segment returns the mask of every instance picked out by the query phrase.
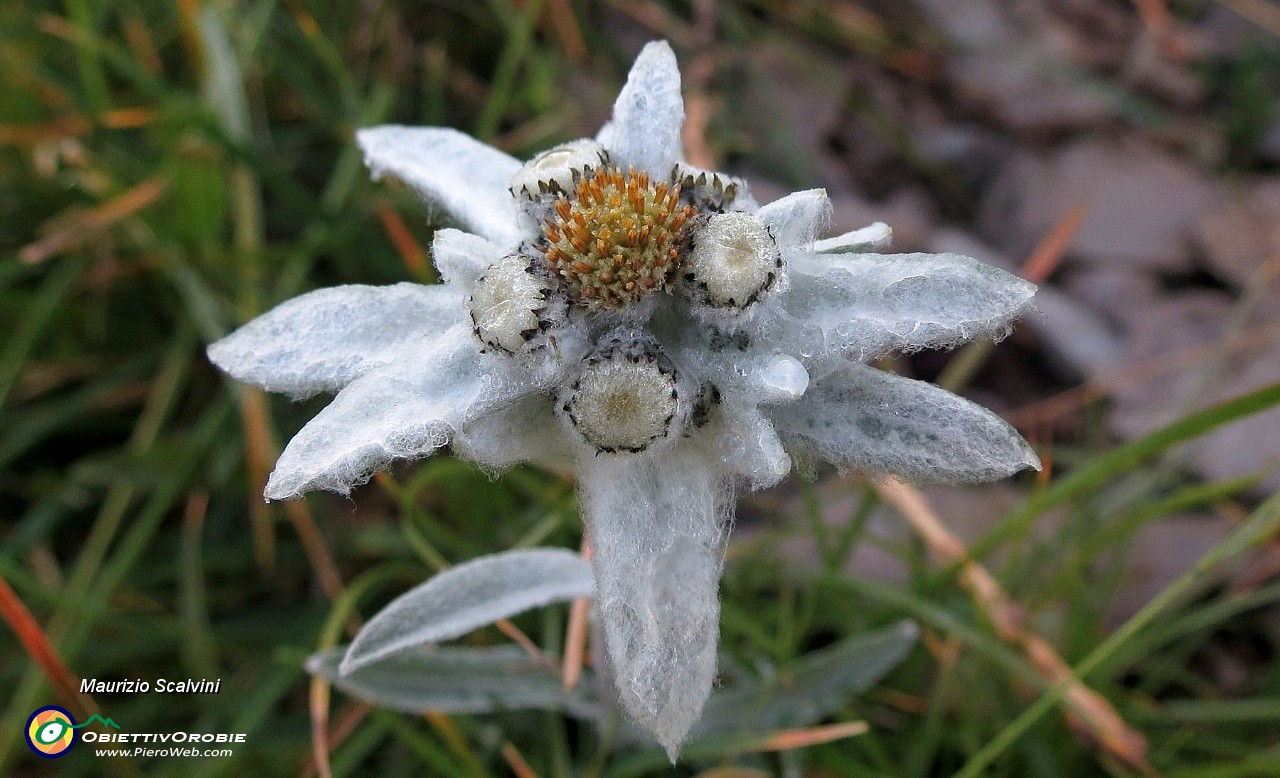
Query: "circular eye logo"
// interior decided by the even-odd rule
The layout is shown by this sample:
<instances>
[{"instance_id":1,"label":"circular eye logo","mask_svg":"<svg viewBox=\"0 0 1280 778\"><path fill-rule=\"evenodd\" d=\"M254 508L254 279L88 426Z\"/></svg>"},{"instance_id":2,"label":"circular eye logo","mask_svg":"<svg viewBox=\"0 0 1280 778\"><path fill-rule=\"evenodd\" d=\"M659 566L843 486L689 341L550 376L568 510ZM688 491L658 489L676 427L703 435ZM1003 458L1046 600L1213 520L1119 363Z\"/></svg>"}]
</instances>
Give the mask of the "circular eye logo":
<instances>
[{"instance_id":1,"label":"circular eye logo","mask_svg":"<svg viewBox=\"0 0 1280 778\"><path fill-rule=\"evenodd\" d=\"M71 748L76 738L75 721L69 712L59 706L46 706L36 710L28 720L25 732L26 742L36 754L50 759L62 756Z\"/></svg>"}]
</instances>

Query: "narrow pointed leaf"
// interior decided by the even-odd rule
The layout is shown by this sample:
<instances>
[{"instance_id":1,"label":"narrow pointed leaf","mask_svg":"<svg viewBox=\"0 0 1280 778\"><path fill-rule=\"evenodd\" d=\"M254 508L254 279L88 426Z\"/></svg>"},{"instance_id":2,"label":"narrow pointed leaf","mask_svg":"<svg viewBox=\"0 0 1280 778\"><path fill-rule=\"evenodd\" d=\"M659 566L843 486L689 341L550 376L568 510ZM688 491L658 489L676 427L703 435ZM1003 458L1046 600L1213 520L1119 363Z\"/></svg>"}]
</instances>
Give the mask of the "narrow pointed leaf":
<instances>
[{"instance_id":1,"label":"narrow pointed leaf","mask_svg":"<svg viewBox=\"0 0 1280 778\"><path fill-rule=\"evenodd\" d=\"M350 674L392 655L427 644L457 638L476 629L535 607L590 596L595 588L590 565L578 554L562 549L530 549L505 552L480 558L441 573L393 601L369 621L353 641L341 666L342 675Z\"/></svg>"},{"instance_id":2,"label":"narrow pointed leaf","mask_svg":"<svg viewBox=\"0 0 1280 778\"><path fill-rule=\"evenodd\" d=\"M726 734L758 734L780 729L812 726L840 709L851 697L868 689L898 665L917 642L919 630L913 621L903 621L893 626L858 635L806 655L791 669L773 678L753 683L739 684L715 692L706 705L702 718L691 733L694 739Z\"/></svg>"},{"instance_id":3,"label":"narrow pointed leaf","mask_svg":"<svg viewBox=\"0 0 1280 778\"><path fill-rule=\"evenodd\" d=\"M486 713L531 709L561 711L580 718L593 718L599 715L599 706L589 693L596 686L588 676L572 690L566 690L560 676L516 646L503 646L482 648L432 647L414 649L394 655L347 673L339 670L348 647L340 646L312 656L307 662L307 672L322 676L338 688L358 698L377 705L409 713L436 711L447 713Z\"/></svg>"}]
</instances>

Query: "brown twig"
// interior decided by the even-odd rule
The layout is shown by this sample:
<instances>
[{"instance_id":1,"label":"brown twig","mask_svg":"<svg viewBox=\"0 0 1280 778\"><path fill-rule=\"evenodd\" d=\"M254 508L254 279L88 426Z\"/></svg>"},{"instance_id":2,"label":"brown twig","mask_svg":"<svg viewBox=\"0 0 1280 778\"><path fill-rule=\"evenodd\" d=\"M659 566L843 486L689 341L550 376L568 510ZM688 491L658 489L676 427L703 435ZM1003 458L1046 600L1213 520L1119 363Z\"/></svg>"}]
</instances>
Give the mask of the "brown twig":
<instances>
[{"instance_id":1,"label":"brown twig","mask_svg":"<svg viewBox=\"0 0 1280 778\"><path fill-rule=\"evenodd\" d=\"M94 714L101 714L101 710L89 695L82 695L79 690L79 680L66 664L58 651L23 603L4 578L0 576L0 616L10 627L28 655L36 664L52 687L56 696L78 719L83 720Z\"/></svg>"},{"instance_id":2,"label":"brown twig","mask_svg":"<svg viewBox=\"0 0 1280 778\"><path fill-rule=\"evenodd\" d=\"M558 672L560 669L555 661L538 647L536 643L526 635L512 622L508 619L501 619L494 623L500 631L523 649L533 659L554 672Z\"/></svg>"},{"instance_id":3,"label":"brown twig","mask_svg":"<svg viewBox=\"0 0 1280 778\"><path fill-rule=\"evenodd\" d=\"M567 58L574 63L582 63L587 57L587 48L575 16L570 0L550 0L548 7L548 20L561 44Z\"/></svg>"},{"instance_id":4,"label":"brown twig","mask_svg":"<svg viewBox=\"0 0 1280 778\"><path fill-rule=\"evenodd\" d=\"M431 274L426 252L419 244L397 211L388 203L384 201L377 204L377 213L389 238L397 251L410 274L418 278L424 278Z\"/></svg>"},{"instance_id":5,"label":"brown twig","mask_svg":"<svg viewBox=\"0 0 1280 778\"><path fill-rule=\"evenodd\" d=\"M328 724L331 690L328 682L321 674L316 674L311 679L309 691L309 709L311 725L311 744L312 748L311 759L315 769L321 778L332 778L332 771L329 759L331 748L329 740Z\"/></svg>"},{"instance_id":6,"label":"brown twig","mask_svg":"<svg viewBox=\"0 0 1280 778\"><path fill-rule=\"evenodd\" d=\"M591 599L587 597L574 600L571 607L569 623L566 634L562 677L565 690L572 690L580 679L585 659L585 650L588 632L588 618ZM588 539L584 536L581 547L581 555L590 563L592 552Z\"/></svg>"},{"instance_id":7,"label":"brown twig","mask_svg":"<svg viewBox=\"0 0 1280 778\"><path fill-rule=\"evenodd\" d=\"M327 737L327 754L330 754L348 738L359 724L373 709L372 705L362 702L354 702L348 704L336 721L329 729ZM318 773L319 769L314 753L308 757L301 773L302 778L310 778Z\"/></svg>"},{"instance_id":8,"label":"brown twig","mask_svg":"<svg viewBox=\"0 0 1280 778\"><path fill-rule=\"evenodd\" d=\"M343 592L344 586L331 551L304 499L296 499L284 502L285 511L319 580L322 590L330 601L336 601ZM353 634L359 629L358 619L352 616L354 627L349 623L347 630Z\"/></svg>"},{"instance_id":9,"label":"brown twig","mask_svg":"<svg viewBox=\"0 0 1280 778\"><path fill-rule=\"evenodd\" d=\"M1080 203L1074 203L1048 233L1042 238L1019 269L1019 275L1027 280L1038 284L1047 281L1059 265L1087 213L1087 207Z\"/></svg>"},{"instance_id":10,"label":"brown twig","mask_svg":"<svg viewBox=\"0 0 1280 778\"><path fill-rule=\"evenodd\" d=\"M1132 0L1148 31L1157 42L1163 54L1172 59L1181 61L1186 59L1189 54L1186 42L1178 28L1164 0Z\"/></svg>"},{"instance_id":11,"label":"brown twig","mask_svg":"<svg viewBox=\"0 0 1280 778\"><path fill-rule=\"evenodd\" d=\"M515 745L509 741L505 741L501 748L501 753L514 774L518 778L537 778L537 774L523 757Z\"/></svg>"},{"instance_id":12,"label":"brown twig","mask_svg":"<svg viewBox=\"0 0 1280 778\"><path fill-rule=\"evenodd\" d=\"M757 752L787 751L817 745L864 734L869 731L869 725L864 720L799 729L777 731L741 750Z\"/></svg>"},{"instance_id":13,"label":"brown twig","mask_svg":"<svg viewBox=\"0 0 1280 778\"><path fill-rule=\"evenodd\" d=\"M697 0L694 4L694 23L693 32L697 52L686 71L685 107L686 116L682 131L682 139L688 161L695 166L705 168L715 168L715 156L707 143L707 132L713 112L711 90L716 68L715 49L716 25L714 0Z\"/></svg>"},{"instance_id":14,"label":"brown twig","mask_svg":"<svg viewBox=\"0 0 1280 778\"><path fill-rule=\"evenodd\" d=\"M154 203L163 195L169 184L168 178L162 175L148 179L105 203L67 217L51 234L22 248L19 252L19 257L22 262L29 264L39 263L84 242L114 224L132 215Z\"/></svg>"},{"instance_id":15,"label":"brown twig","mask_svg":"<svg viewBox=\"0 0 1280 778\"><path fill-rule=\"evenodd\" d=\"M241 409L246 441L246 453L255 492L260 495L265 487L271 464L279 457L279 447L273 434L269 408L264 393L255 388L242 388L241 393ZM332 553L304 499L284 500L284 510L301 544L325 596L331 601L336 601L342 594L344 586ZM268 570L272 567L274 541L268 504L252 498L250 510L251 521L254 528L255 550L261 569ZM360 629L359 618L353 614L348 620L347 631L353 635Z\"/></svg>"},{"instance_id":16,"label":"brown twig","mask_svg":"<svg viewBox=\"0 0 1280 778\"><path fill-rule=\"evenodd\" d=\"M1128 726L1107 700L1075 678L1071 669L1044 639L1024 625L1022 612L985 567L970 557L964 544L946 528L934 513L923 494L916 489L893 478L887 478L875 484L880 496L899 511L930 549L936 558L944 564L960 566L960 583L971 592L978 607L991 621L1001 639L1021 649L1050 689L1064 683L1068 688L1065 697L1070 717L1088 731L1106 752L1146 775L1156 774L1146 758L1147 744L1142 734Z\"/></svg>"},{"instance_id":17,"label":"brown twig","mask_svg":"<svg viewBox=\"0 0 1280 778\"><path fill-rule=\"evenodd\" d=\"M275 538L270 506L258 496L263 494L274 459L274 446L270 429L269 412L265 394L259 389L244 386L238 391L239 407L244 432L245 452L252 496L248 506L255 560L260 571L267 574L274 568Z\"/></svg>"}]
</instances>

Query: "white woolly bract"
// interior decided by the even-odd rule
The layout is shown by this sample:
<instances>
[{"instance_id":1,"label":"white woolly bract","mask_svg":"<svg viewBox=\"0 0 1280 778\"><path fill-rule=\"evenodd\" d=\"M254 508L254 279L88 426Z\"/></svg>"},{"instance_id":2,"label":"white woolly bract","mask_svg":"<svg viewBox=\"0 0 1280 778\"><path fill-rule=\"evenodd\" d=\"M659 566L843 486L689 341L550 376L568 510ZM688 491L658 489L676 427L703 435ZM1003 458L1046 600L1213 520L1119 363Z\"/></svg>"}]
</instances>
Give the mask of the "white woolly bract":
<instances>
[{"instance_id":1,"label":"white woolly bract","mask_svg":"<svg viewBox=\"0 0 1280 778\"><path fill-rule=\"evenodd\" d=\"M830 219L832 206L825 189L812 189L793 193L761 207L756 215L768 228L779 246L810 249L818 234L827 228Z\"/></svg>"},{"instance_id":2,"label":"white woolly bract","mask_svg":"<svg viewBox=\"0 0 1280 778\"><path fill-rule=\"evenodd\" d=\"M884 222L876 222L868 226L835 236L815 241L813 251L820 253L860 253L874 251L889 247L892 240L892 229Z\"/></svg>"},{"instance_id":3,"label":"white woolly bract","mask_svg":"<svg viewBox=\"0 0 1280 778\"><path fill-rule=\"evenodd\" d=\"M732 502L730 486L711 464L688 448L677 447L665 453L629 458L603 456L583 462L579 472L581 504L593 550L592 564L596 578L596 606L603 629L619 695L627 714L655 735L673 759L709 695L716 670L718 627L718 586Z\"/></svg>"},{"instance_id":4,"label":"white woolly bract","mask_svg":"<svg viewBox=\"0 0 1280 778\"><path fill-rule=\"evenodd\" d=\"M465 321L461 303L466 298L446 287L402 283L386 287L351 285L313 291L285 302L208 347L209 360L237 380L298 399L339 390L358 377L398 359L402 350Z\"/></svg>"},{"instance_id":5,"label":"white woolly bract","mask_svg":"<svg viewBox=\"0 0 1280 778\"><path fill-rule=\"evenodd\" d=\"M948 348L975 338L1003 336L1012 322L1030 307L1036 286L1003 271L957 254L816 254L797 252L786 255L791 288L779 304L762 311L748 326L754 338L809 362L835 358L867 361L895 350L910 352L926 348Z\"/></svg>"},{"instance_id":6,"label":"white woolly bract","mask_svg":"<svg viewBox=\"0 0 1280 778\"><path fill-rule=\"evenodd\" d=\"M507 190L508 183L521 164L518 160L453 129L445 128L385 125L356 131L357 143L364 153L365 163L375 181L389 174L416 190L431 207L437 207L464 228L506 247L514 246L519 237L516 205Z\"/></svg>"},{"instance_id":7,"label":"white woolly bract","mask_svg":"<svg viewBox=\"0 0 1280 778\"><path fill-rule=\"evenodd\" d=\"M558 420L552 410L554 399L544 394L532 394L505 407L494 409L462 425L458 430L452 443L455 453L462 458L475 463L491 473L521 463L528 462L559 470L570 470L575 464L571 447Z\"/></svg>"},{"instance_id":8,"label":"white woolly bract","mask_svg":"<svg viewBox=\"0 0 1280 778\"><path fill-rule=\"evenodd\" d=\"M490 265L503 256L504 252L500 246L482 237L447 227L436 232L431 245L431 256L443 283L459 290L470 289Z\"/></svg>"},{"instance_id":9,"label":"white woolly bract","mask_svg":"<svg viewBox=\"0 0 1280 778\"><path fill-rule=\"evenodd\" d=\"M850 362L815 383L801 400L768 410L782 437L796 447L810 450L841 468L872 474L894 474L915 482L973 482L1000 479L1026 468L1040 469L1040 461L1032 449L1007 422L984 408L933 385Z\"/></svg>"},{"instance_id":10,"label":"white woolly bract","mask_svg":"<svg viewBox=\"0 0 1280 778\"><path fill-rule=\"evenodd\" d=\"M656 180L665 180L676 162L683 158L680 130L684 120L684 107L680 89L680 72L673 52L665 40L648 43L638 56L614 105L612 119L598 134L597 139L610 153L611 161L624 170L633 165L637 171L647 171Z\"/></svg>"},{"instance_id":11,"label":"white woolly bract","mask_svg":"<svg viewBox=\"0 0 1280 778\"><path fill-rule=\"evenodd\" d=\"M352 382L288 443L267 483L267 499L287 499L312 490L328 490L345 494L397 459L419 459L449 442L454 432L464 424L525 395L557 384L563 379L561 363L544 361L527 366L505 356L480 352L469 325L457 325L425 341L406 345L383 367Z\"/></svg>"},{"instance_id":12,"label":"white woolly bract","mask_svg":"<svg viewBox=\"0 0 1280 778\"><path fill-rule=\"evenodd\" d=\"M696 447L708 461L716 463L722 471L734 476L753 490L765 488L776 484L790 472L792 462L771 421L758 408L745 406L733 399L723 400L712 412L704 428L691 438L691 445Z\"/></svg>"}]
</instances>

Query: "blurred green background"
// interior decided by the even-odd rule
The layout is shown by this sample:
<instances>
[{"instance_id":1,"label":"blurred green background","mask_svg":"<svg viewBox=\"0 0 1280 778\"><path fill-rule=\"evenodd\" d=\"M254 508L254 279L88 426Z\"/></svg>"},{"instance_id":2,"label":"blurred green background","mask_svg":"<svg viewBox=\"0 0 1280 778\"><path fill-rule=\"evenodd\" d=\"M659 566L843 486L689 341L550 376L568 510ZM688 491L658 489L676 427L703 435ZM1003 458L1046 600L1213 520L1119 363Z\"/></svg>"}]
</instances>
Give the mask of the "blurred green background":
<instances>
[{"instance_id":1,"label":"blurred green background","mask_svg":"<svg viewBox=\"0 0 1280 778\"><path fill-rule=\"evenodd\" d=\"M940 542L884 505L871 484L825 472L743 500L723 584L724 688L757 688L785 732L741 726L739 736L694 742L674 775L887 776L1280 775L1280 548L1274 538L1280 417L1280 5L1263 1L702 2L531 0L520 2L19 0L0 7L0 568L6 629L0 631L0 774L314 774L312 711L327 708L332 775L665 775L673 772L657 749L551 712L416 717L373 708L310 681L301 664L394 596L448 565L515 546L579 546L581 533L571 482L523 467L494 478L445 455L400 468L353 493L266 506L258 496L279 448L325 401L293 403L230 384L205 361L203 346L280 301L323 285L435 280L427 250L435 221L403 186L369 183L351 136L358 127L389 121L457 127L520 157L597 129L642 42L669 38L686 77L691 153L749 177L761 202L794 188L828 187L840 230L882 218L896 229L900 249L960 250L1047 282L1040 312L1003 345L897 359L880 366L941 382L1009 415L1051 465L1042 478L971 489L928 489L935 512L993 577L937 554ZM248 740L228 758L101 760L83 743L58 761L37 760L21 739L30 712L50 703L96 707L131 731L244 731ZM222 678L218 696L101 695L68 702L59 680ZM516 626L553 657L563 650L569 608L553 607L517 618ZM920 624L919 642L885 639L905 617ZM1053 687L1072 666L1095 695ZM463 641L474 646L510 642L493 628ZM781 690L814 706L784 716Z\"/></svg>"}]
</instances>

